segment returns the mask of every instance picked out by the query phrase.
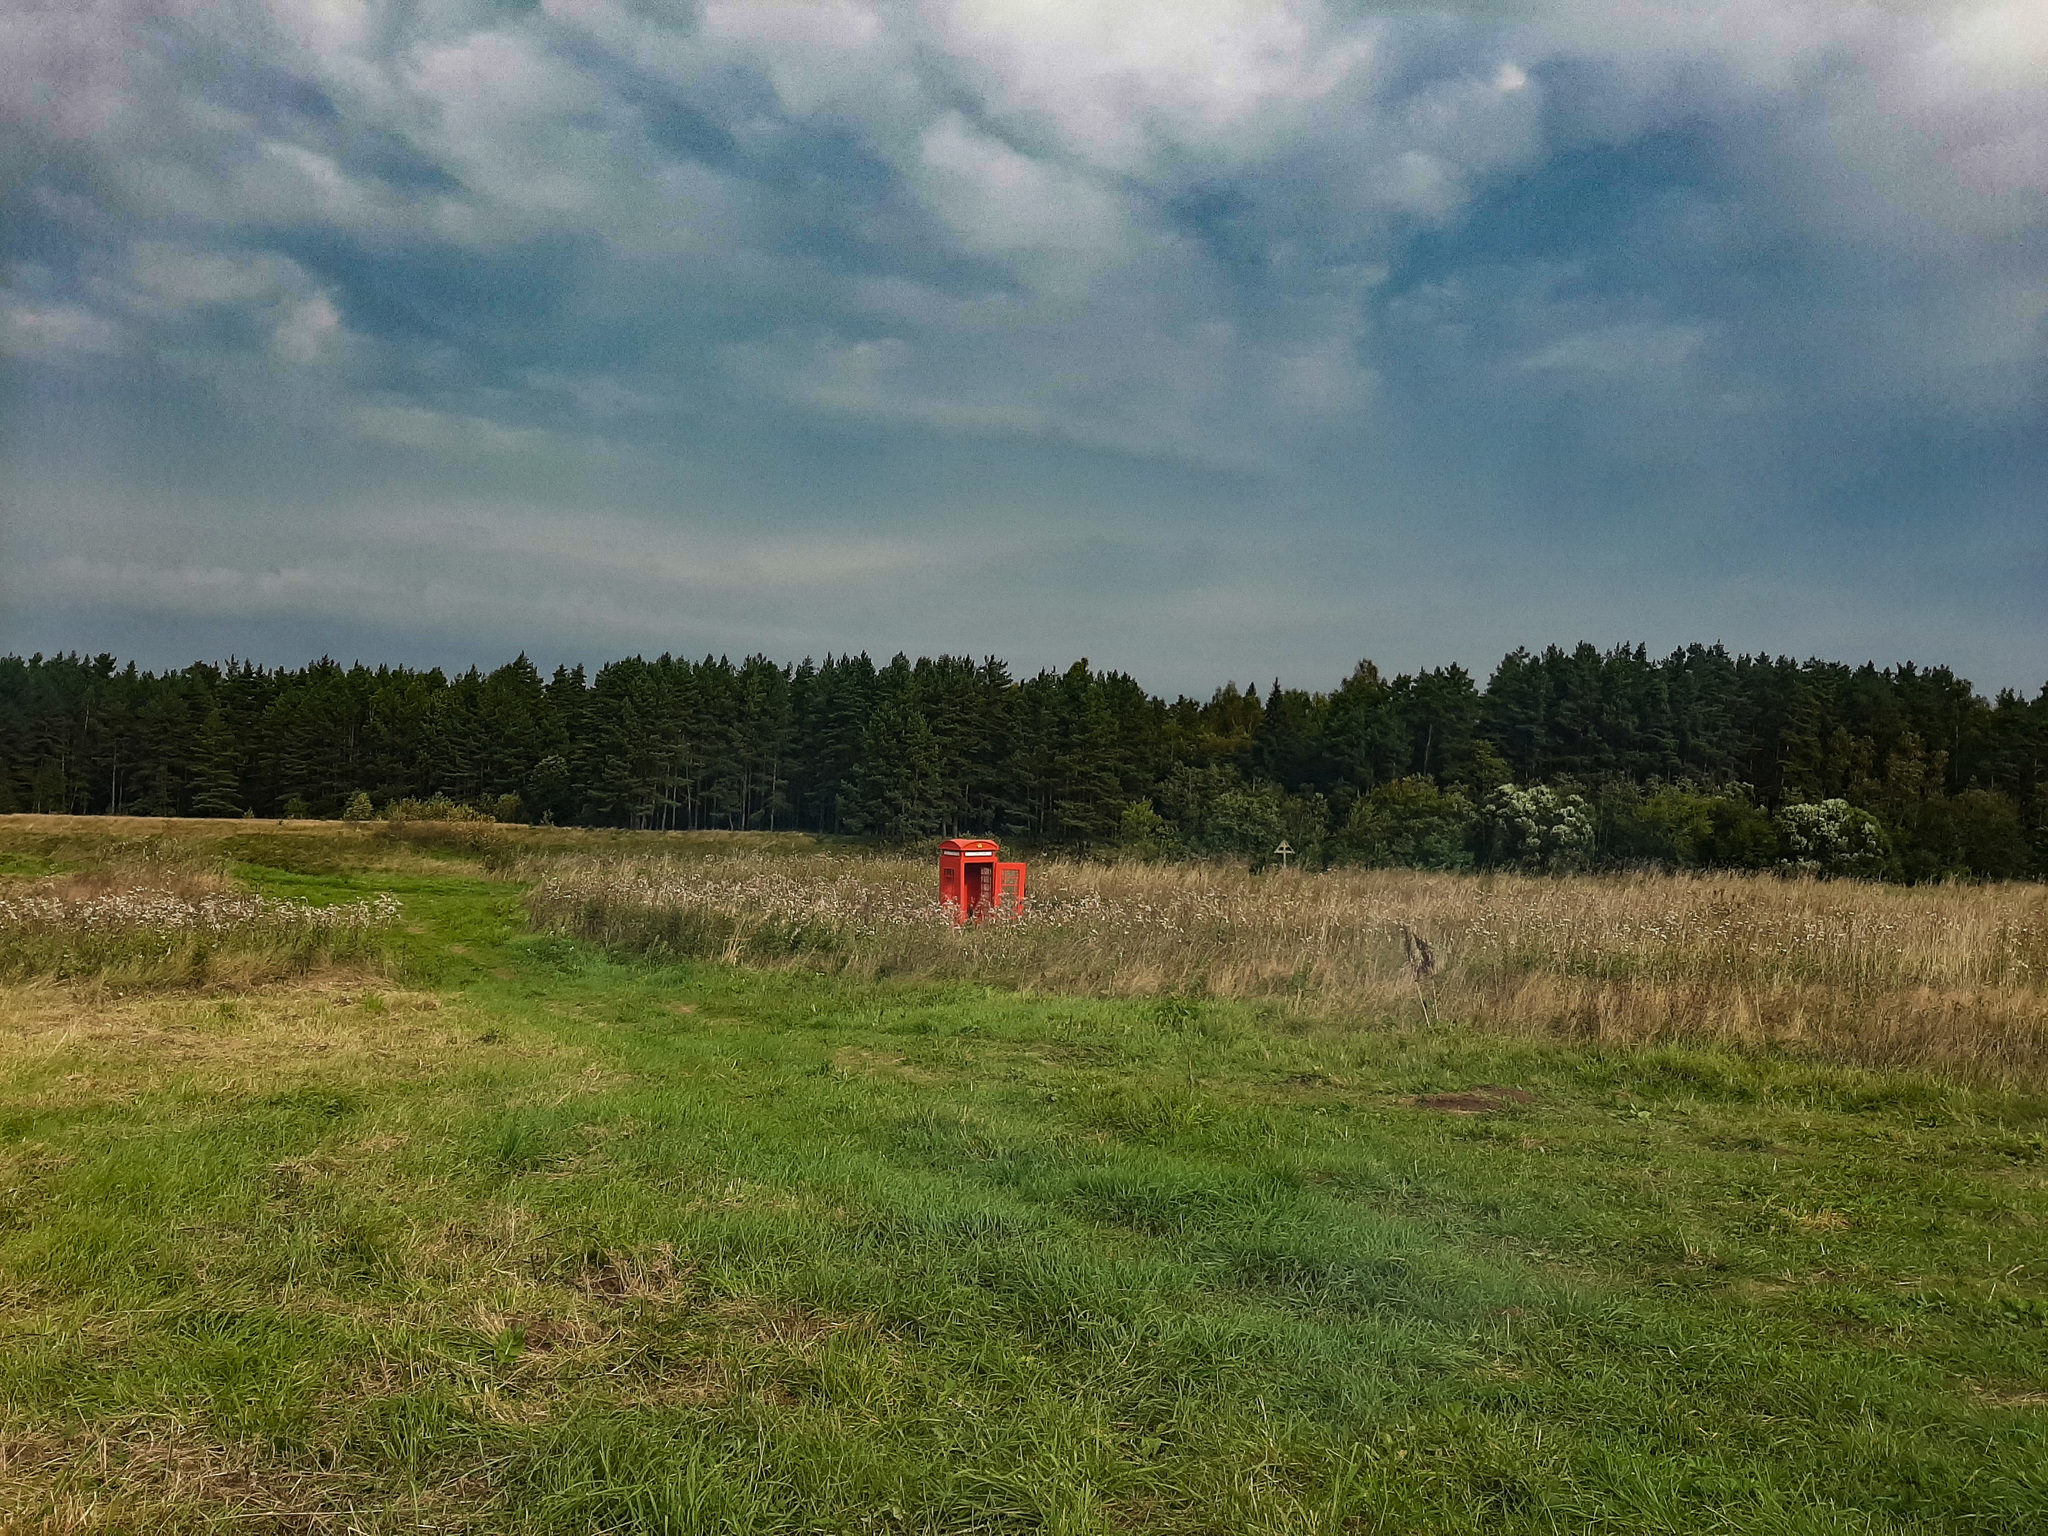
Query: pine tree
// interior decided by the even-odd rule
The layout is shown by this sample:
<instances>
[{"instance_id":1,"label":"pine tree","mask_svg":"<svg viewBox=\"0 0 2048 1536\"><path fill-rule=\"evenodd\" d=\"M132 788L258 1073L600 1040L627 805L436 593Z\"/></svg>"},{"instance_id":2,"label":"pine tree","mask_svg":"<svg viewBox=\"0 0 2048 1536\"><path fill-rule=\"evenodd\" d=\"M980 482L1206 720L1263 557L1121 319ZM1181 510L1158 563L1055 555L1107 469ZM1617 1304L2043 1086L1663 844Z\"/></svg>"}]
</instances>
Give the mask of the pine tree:
<instances>
[{"instance_id":1,"label":"pine tree","mask_svg":"<svg viewBox=\"0 0 2048 1536\"><path fill-rule=\"evenodd\" d=\"M236 741L223 712L216 706L206 716L194 740L190 780L191 794L190 807L192 815L206 817L239 816L242 810L239 784Z\"/></svg>"},{"instance_id":2,"label":"pine tree","mask_svg":"<svg viewBox=\"0 0 2048 1536\"><path fill-rule=\"evenodd\" d=\"M943 791L938 743L924 715L904 696L886 699L873 713L862 739L861 754L841 807L840 822L849 830L896 840L932 835L940 824Z\"/></svg>"}]
</instances>

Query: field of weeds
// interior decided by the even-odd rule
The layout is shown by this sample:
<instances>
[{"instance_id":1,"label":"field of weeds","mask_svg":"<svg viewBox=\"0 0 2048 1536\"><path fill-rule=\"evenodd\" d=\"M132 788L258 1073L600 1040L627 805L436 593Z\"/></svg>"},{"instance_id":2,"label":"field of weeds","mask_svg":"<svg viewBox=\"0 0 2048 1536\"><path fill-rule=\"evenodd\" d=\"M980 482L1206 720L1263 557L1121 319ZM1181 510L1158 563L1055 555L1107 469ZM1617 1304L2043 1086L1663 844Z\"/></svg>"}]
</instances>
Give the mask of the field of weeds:
<instances>
[{"instance_id":1,"label":"field of weeds","mask_svg":"<svg viewBox=\"0 0 2048 1536\"><path fill-rule=\"evenodd\" d=\"M35 855L17 855L0 866L0 980L55 979L126 988L254 982L367 959L381 952L381 940L400 915L400 904L386 892L353 902L318 905L260 894L237 884L228 873L228 859L209 843L158 833L96 840L82 859L66 867Z\"/></svg>"},{"instance_id":2,"label":"field of weeds","mask_svg":"<svg viewBox=\"0 0 2048 1536\"><path fill-rule=\"evenodd\" d=\"M1866 1021L1904 998L1998 996L2025 1022L2038 961L2038 893L2021 888L1915 892L1761 882L1473 881L1034 864L1030 920L956 934L931 911L924 864L783 839L304 824L92 822L0 817L0 894L17 924L0 990L0 1531L32 1533L337 1532L1230 1536L1958 1536L2048 1530L2048 1100L2019 1045L1989 1069ZM1714 998L1827 996L1834 1030L1656 1024L1650 987ZM1606 1003L1618 1024L1576 1026L1538 983ZM204 939L206 967L142 960Z\"/></svg>"},{"instance_id":3,"label":"field of weeds","mask_svg":"<svg viewBox=\"0 0 2048 1536\"><path fill-rule=\"evenodd\" d=\"M1554 878L1367 871L1250 874L1236 867L1041 861L1033 867L1026 916L957 930L935 903L930 861L879 855L766 853L732 850L530 858L529 908L538 927L623 951L815 969L860 977L919 977L1099 996L1278 1000L1303 1013L1373 1017L1426 1013L1497 1029L1600 1044L1685 1043L1792 1051L1858 1064L1932 1067L1990 1080L2048 1081L2048 888L2035 885L1907 887L1724 874Z\"/></svg>"}]
</instances>

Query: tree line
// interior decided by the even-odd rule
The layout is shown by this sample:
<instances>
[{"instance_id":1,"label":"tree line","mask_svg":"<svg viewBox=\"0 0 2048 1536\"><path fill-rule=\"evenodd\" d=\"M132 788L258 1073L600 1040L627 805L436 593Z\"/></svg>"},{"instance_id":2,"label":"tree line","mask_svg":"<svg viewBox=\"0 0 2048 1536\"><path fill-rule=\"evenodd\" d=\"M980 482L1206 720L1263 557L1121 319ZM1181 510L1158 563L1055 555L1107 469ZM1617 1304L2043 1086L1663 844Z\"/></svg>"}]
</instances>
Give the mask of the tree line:
<instances>
[{"instance_id":1,"label":"tree line","mask_svg":"<svg viewBox=\"0 0 2048 1536\"><path fill-rule=\"evenodd\" d=\"M1134 855L1269 858L1282 841L1309 863L1795 867L1911 880L2048 876L2048 694L1983 696L1946 668L1851 666L1690 646L1666 656L1586 645L1506 655L1483 686L1458 665L1387 677L1366 661L1329 692L1226 684L1205 700L1153 696L1131 677L1087 663L1019 679L998 659L829 656L821 662L636 657L542 676L525 655L488 673L315 662L295 670L235 662L151 673L106 655L0 657L0 812L329 817L445 804L510 819L628 828L794 829L901 839L970 832Z\"/></svg>"}]
</instances>

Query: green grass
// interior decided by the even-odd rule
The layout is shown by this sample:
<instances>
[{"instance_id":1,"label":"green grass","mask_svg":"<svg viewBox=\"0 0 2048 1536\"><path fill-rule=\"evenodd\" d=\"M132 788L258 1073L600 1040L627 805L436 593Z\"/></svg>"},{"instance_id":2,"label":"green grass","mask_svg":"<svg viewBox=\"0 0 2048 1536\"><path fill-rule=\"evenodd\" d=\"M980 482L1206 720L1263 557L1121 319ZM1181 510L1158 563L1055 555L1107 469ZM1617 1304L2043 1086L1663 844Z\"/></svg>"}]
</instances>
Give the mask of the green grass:
<instances>
[{"instance_id":1,"label":"green grass","mask_svg":"<svg viewBox=\"0 0 2048 1536\"><path fill-rule=\"evenodd\" d=\"M521 930L517 890L446 849L367 868L261 834L236 840L237 873L264 892L319 904L393 890L407 909L385 976L127 1002L127 1012L39 1030L48 993L8 1004L0 1120L0 1527L109 1530L473 1528L492 1531L1897 1532L2048 1530L2048 1102L1912 1077L1670 1049L1600 1053L1372 1019L1313 1024L1253 1005L1111 1002L692 966L631 966ZM1481 1084L1514 1084L1535 1100L1481 1116L1445 1116L1408 1101Z\"/></svg>"}]
</instances>

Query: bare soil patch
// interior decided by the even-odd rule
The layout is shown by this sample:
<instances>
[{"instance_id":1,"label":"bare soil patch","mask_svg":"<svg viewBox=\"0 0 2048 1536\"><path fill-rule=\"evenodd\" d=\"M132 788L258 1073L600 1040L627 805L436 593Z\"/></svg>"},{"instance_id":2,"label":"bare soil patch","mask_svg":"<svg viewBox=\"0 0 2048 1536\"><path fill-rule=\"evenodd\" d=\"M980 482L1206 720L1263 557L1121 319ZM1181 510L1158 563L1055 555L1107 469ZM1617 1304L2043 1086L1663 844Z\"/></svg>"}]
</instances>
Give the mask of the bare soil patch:
<instances>
[{"instance_id":1,"label":"bare soil patch","mask_svg":"<svg viewBox=\"0 0 2048 1536\"><path fill-rule=\"evenodd\" d=\"M1480 1085L1471 1089L1454 1093L1416 1096L1411 1101L1416 1107L1449 1114L1482 1114L1495 1112L1514 1106L1534 1104L1534 1095L1524 1090L1498 1085Z\"/></svg>"}]
</instances>

